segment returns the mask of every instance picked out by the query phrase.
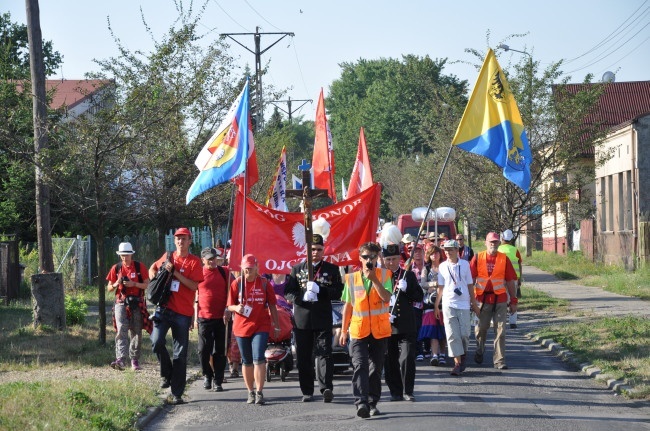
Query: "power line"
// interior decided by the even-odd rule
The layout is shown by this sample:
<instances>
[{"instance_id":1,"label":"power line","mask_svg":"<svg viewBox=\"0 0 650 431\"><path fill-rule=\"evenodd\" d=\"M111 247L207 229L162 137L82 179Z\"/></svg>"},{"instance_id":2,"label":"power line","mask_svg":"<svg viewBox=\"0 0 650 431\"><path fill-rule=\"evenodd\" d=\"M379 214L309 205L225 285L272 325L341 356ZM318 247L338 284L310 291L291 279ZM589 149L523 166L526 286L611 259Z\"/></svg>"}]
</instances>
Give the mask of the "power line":
<instances>
[{"instance_id":1,"label":"power line","mask_svg":"<svg viewBox=\"0 0 650 431\"><path fill-rule=\"evenodd\" d=\"M609 41L610 37L616 34L622 26L634 16L649 0L645 0L643 4L638 8L625 20L613 31L595 46L589 50L582 54L572 59L566 60L564 63L565 65L585 56L601 47L604 44ZM638 15L637 18L627 25L626 28L638 19Z\"/></svg>"},{"instance_id":2,"label":"power line","mask_svg":"<svg viewBox=\"0 0 650 431\"><path fill-rule=\"evenodd\" d=\"M227 12L216 0L212 0L222 11L222 12L236 24L243 29L247 31L248 31L248 29L237 21L231 16L227 13Z\"/></svg>"},{"instance_id":3,"label":"power line","mask_svg":"<svg viewBox=\"0 0 650 431\"><path fill-rule=\"evenodd\" d=\"M283 31L271 23L254 8L252 6L248 1L249 0L245 0L245 2L249 7L252 10L264 21L274 28L279 31Z\"/></svg>"},{"instance_id":4,"label":"power line","mask_svg":"<svg viewBox=\"0 0 650 431\"><path fill-rule=\"evenodd\" d=\"M649 36L639 44L622 57L620 58L612 64L608 66L603 70L606 71L610 69L614 66L615 66L630 55L649 40L650 40L650 36Z\"/></svg>"}]
</instances>

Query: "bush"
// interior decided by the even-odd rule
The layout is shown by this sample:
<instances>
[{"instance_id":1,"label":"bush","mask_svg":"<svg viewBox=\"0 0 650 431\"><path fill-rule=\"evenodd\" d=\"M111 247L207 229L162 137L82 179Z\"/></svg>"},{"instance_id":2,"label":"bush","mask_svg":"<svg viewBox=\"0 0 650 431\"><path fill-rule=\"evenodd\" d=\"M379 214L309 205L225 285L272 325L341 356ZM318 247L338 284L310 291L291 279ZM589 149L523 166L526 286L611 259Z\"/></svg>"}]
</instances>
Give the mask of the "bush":
<instances>
[{"instance_id":1,"label":"bush","mask_svg":"<svg viewBox=\"0 0 650 431\"><path fill-rule=\"evenodd\" d=\"M66 295L65 298L66 324L69 325L81 325L85 323L86 316L88 307L82 299L77 298L70 295Z\"/></svg>"}]
</instances>

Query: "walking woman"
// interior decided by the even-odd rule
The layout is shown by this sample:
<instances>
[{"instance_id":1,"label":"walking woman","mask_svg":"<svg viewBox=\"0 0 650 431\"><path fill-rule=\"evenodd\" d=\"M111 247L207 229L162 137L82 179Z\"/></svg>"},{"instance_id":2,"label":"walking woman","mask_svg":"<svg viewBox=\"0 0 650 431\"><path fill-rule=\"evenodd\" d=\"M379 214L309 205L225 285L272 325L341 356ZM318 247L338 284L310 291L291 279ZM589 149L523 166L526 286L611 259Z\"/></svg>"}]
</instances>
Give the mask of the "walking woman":
<instances>
[{"instance_id":1,"label":"walking woman","mask_svg":"<svg viewBox=\"0 0 650 431\"><path fill-rule=\"evenodd\" d=\"M273 288L267 280L259 276L257 259L252 254L248 254L243 257L241 265L242 275L231 283L227 309L234 313L233 334L235 335L242 358L243 376L248 393L247 403L261 405L265 403L263 395L263 388L266 376L266 368L265 351L270 331L274 330L277 334L280 330L276 305L276 300ZM239 288L243 276L243 288ZM273 329L271 325L271 317L273 321Z\"/></svg>"}]
</instances>

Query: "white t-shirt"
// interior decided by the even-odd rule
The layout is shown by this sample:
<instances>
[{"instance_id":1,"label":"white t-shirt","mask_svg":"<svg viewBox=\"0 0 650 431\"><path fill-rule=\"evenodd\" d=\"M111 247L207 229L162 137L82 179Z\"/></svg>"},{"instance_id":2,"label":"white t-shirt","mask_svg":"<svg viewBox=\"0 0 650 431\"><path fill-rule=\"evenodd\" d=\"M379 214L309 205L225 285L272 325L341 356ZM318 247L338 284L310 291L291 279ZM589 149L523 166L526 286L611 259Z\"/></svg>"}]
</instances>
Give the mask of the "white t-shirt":
<instances>
[{"instance_id":1,"label":"white t-shirt","mask_svg":"<svg viewBox=\"0 0 650 431\"><path fill-rule=\"evenodd\" d=\"M448 260L444 261L439 265L438 276L438 286L444 286L441 299L443 306L459 309L470 309L470 301L468 285L473 283L469 262L461 259L455 264ZM453 291L458 287L462 294L458 295Z\"/></svg>"}]
</instances>

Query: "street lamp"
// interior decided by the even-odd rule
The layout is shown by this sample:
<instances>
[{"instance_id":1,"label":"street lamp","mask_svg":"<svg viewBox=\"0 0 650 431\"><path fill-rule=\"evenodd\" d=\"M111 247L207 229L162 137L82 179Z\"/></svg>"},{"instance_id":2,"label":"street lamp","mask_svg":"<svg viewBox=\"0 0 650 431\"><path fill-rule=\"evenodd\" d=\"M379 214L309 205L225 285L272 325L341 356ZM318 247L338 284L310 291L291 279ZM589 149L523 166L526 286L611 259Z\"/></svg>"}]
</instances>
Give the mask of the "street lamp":
<instances>
[{"instance_id":1,"label":"street lamp","mask_svg":"<svg viewBox=\"0 0 650 431\"><path fill-rule=\"evenodd\" d=\"M532 119L533 113L533 58L531 54L525 51L514 49L503 43L499 44L497 48L506 51L504 52L512 51L523 54L528 56L529 64L529 72L528 105L528 111L529 119ZM530 231L530 223L531 222L527 221L526 226L526 256L528 257L532 256L532 239Z\"/></svg>"}]
</instances>

